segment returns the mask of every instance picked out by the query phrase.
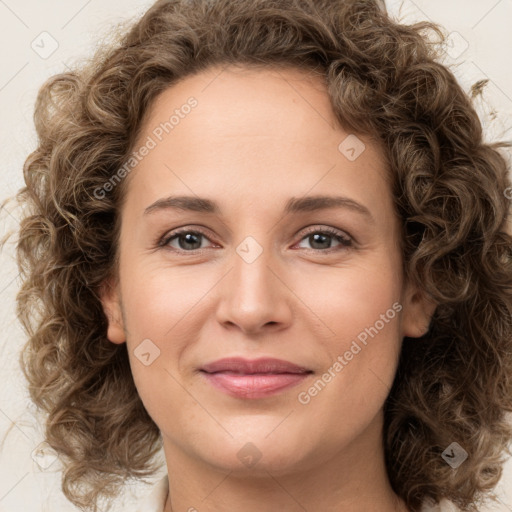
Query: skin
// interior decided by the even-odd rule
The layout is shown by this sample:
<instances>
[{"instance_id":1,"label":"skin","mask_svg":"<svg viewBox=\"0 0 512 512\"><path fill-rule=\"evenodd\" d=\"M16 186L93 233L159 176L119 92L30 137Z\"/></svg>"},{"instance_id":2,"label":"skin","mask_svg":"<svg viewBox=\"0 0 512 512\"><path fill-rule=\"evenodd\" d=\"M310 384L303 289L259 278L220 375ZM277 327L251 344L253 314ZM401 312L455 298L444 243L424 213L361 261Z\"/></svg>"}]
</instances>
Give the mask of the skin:
<instances>
[{"instance_id":1,"label":"skin","mask_svg":"<svg viewBox=\"0 0 512 512\"><path fill-rule=\"evenodd\" d=\"M164 511L264 511L407 511L389 485L382 446L383 405L395 376L402 339L424 335L434 308L417 289L404 281L399 240L400 221L395 214L384 155L376 142L358 135L367 148L352 162L337 147L350 133L337 125L323 81L298 69L253 69L231 67L213 68L188 78L161 93L146 116L136 147L192 95L199 103L129 174L121 217L119 280L106 283L101 299L109 320L108 337L113 343L127 343L134 380L145 407L162 432L170 489ZM273 396L255 400L232 397L212 387L198 370L205 363L229 356L282 358L313 370L304 382ZM298 401L299 392L308 390L366 328L375 324L397 302L403 307L307 405ZM368 209L371 217L346 206L284 215L282 210L289 198L317 195L344 195ZM143 213L148 206L171 195L197 196L218 202L219 214L165 208ZM142 364L133 351L147 338L161 351L149 366ZM249 264L235 250L250 235L257 241L263 252ZM155 241L182 227L205 232L191 241L175 238L159 248ZM328 227L336 228L343 237L351 236L352 246L345 246L333 235L315 243L311 235ZM261 458L250 468L236 454L250 441Z\"/></svg>"}]
</instances>

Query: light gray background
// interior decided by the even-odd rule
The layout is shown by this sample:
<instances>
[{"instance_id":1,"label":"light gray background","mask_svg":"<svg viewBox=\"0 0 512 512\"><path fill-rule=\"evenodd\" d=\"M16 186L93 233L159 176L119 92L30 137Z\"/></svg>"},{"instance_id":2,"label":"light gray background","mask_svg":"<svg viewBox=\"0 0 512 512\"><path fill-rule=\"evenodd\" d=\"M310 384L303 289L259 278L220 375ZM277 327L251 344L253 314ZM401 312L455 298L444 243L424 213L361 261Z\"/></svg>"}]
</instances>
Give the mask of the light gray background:
<instances>
[{"instance_id":1,"label":"light gray background","mask_svg":"<svg viewBox=\"0 0 512 512\"><path fill-rule=\"evenodd\" d=\"M87 56L107 37L114 33L113 26L140 14L153 2L129 0L72 0L66 1L0 0L0 42L2 53L0 72L0 110L2 117L0 132L2 163L0 174L0 201L14 194L22 185L22 164L28 153L35 148L35 135L32 120L33 106L37 91L46 78ZM11 242L0 255L0 323L2 330L0 341L0 435L13 426L0 457L0 512L34 512L47 511L58 512L75 510L60 492L58 460L44 470L37 462L47 467L52 461L51 451L42 456L31 456L44 437L29 402L17 358L25 337L15 318L14 301L18 283ZM512 37L512 0L391 0L386 3L391 14L406 22L428 19L442 24L450 35L445 63L451 66L460 82L467 91L474 82L486 78L490 80L483 97L475 102L485 128L487 140L512 139L512 74L511 69ZM512 512L512 465L510 459L498 488L502 503L486 510ZM149 492L149 486L140 485L128 486L124 504L119 500L119 510L133 511L135 497ZM0 213L0 236L17 226L17 214L12 204ZM166 472L164 468L154 481ZM50 56L53 46L58 46Z\"/></svg>"}]
</instances>

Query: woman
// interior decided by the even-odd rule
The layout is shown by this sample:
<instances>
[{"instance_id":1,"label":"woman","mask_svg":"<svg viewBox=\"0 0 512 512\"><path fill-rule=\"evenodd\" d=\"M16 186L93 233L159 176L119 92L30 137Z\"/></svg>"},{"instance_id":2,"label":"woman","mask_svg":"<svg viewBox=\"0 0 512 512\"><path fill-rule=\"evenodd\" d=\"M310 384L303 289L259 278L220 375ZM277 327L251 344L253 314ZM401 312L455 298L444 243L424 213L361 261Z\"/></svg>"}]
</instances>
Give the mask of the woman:
<instances>
[{"instance_id":1,"label":"woman","mask_svg":"<svg viewBox=\"0 0 512 512\"><path fill-rule=\"evenodd\" d=\"M377 1L170 0L157 2L117 45L97 55L88 67L55 76L41 88L35 112L40 146L27 159L21 200L29 209L20 229L18 260L24 282L18 297L19 315L30 336L22 360L34 403L47 412L46 439L64 462L63 492L81 510L97 510L99 499L113 499L126 478L151 476L157 467L155 456L162 447L168 474L152 496L154 511L418 511L450 503L475 511L496 485L512 430L506 419L512 399L511 239L506 230L510 184L499 144L484 144L478 116L450 71L436 61L437 54L422 31L442 35L431 23L403 26L391 21Z\"/></svg>"}]
</instances>

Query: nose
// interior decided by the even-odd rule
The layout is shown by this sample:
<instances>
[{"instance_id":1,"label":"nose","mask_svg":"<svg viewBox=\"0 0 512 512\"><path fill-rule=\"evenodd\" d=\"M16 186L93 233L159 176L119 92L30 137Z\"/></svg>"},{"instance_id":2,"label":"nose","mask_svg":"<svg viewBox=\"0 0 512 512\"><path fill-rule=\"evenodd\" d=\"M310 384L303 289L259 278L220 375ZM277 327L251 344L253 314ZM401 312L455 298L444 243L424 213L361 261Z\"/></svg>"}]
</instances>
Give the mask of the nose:
<instances>
[{"instance_id":1,"label":"nose","mask_svg":"<svg viewBox=\"0 0 512 512\"><path fill-rule=\"evenodd\" d=\"M286 280L285 272L279 264L276 258L272 257L269 250L265 250L253 261L244 258L234 251L230 264L231 269L218 285L219 301L217 311L217 320L226 328L232 329L237 328L246 334L255 334L282 329L290 325L292 318L292 305L293 295Z\"/></svg>"}]
</instances>

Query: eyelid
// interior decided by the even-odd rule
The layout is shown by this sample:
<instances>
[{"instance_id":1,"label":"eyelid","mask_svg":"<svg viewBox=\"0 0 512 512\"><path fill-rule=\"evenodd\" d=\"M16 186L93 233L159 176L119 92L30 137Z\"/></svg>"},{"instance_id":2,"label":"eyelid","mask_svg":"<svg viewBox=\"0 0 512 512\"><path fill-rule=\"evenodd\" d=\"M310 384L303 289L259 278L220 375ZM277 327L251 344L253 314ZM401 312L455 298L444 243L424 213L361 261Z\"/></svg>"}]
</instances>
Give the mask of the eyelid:
<instances>
[{"instance_id":1,"label":"eyelid","mask_svg":"<svg viewBox=\"0 0 512 512\"><path fill-rule=\"evenodd\" d=\"M302 231L299 241L294 246L299 244L310 235L314 233L319 233L326 234L332 238L338 239L339 245L336 247L332 247L325 249L303 248L299 248L310 254L311 253L324 256L329 256L333 254L338 254L341 252L354 249L356 240L352 236L345 231L331 226L321 225L313 225L306 228L306 231Z\"/></svg>"},{"instance_id":2,"label":"eyelid","mask_svg":"<svg viewBox=\"0 0 512 512\"><path fill-rule=\"evenodd\" d=\"M335 228L331 226L323 225L313 225L303 229L307 231L303 231L301 240L306 236L312 233L320 232L321 233L325 233L342 238L348 241L349 240L353 242L355 241L353 237L347 232L338 228Z\"/></svg>"},{"instance_id":3,"label":"eyelid","mask_svg":"<svg viewBox=\"0 0 512 512\"><path fill-rule=\"evenodd\" d=\"M211 242L215 243L210 240L210 236L201 228L190 226L182 226L184 227L176 228L167 232L162 236L158 238L156 243L157 247L166 248L170 240L184 233L195 233L203 235L207 239ZM183 251L181 252L194 253L205 249L197 249L189 251ZM172 248L174 251L178 252L181 250Z\"/></svg>"}]
</instances>

